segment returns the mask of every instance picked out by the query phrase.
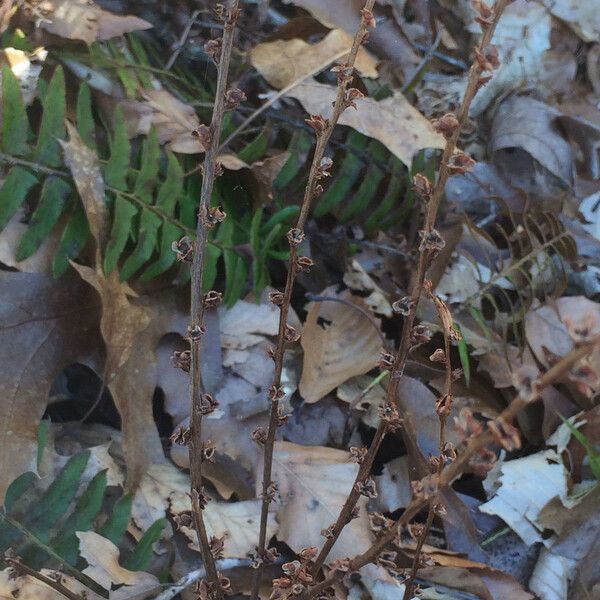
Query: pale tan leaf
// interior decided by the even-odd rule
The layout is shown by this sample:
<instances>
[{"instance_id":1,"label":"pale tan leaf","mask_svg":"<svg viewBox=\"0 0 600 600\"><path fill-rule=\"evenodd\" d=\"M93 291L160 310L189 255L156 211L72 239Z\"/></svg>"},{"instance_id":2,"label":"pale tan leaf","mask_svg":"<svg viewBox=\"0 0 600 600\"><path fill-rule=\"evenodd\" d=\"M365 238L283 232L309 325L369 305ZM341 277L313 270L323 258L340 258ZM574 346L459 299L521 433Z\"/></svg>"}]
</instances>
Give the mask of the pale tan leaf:
<instances>
[{"instance_id":1,"label":"pale tan leaf","mask_svg":"<svg viewBox=\"0 0 600 600\"><path fill-rule=\"evenodd\" d=\"M70 169L85 210L91 232L98 246L99 251L102 252L106 241L108 225L108 211L105 200L105 185L100 170L98 157L95 151L86 146L75 127L67 122L67 127L69 135L69 142L60 141L65 154L65 160Z\"/></svg>"},{"instance_id":2,"label":"pale tan leaf","mask_svg":"<svg viewBox=\"0 0 600 600\"><path fill-rule=\"evenodd\" d=\"M173 152L188 154L202 153L206 150L198 138L193 134L200 127L200 122L193 108L180 100L166 90L160 89L143 91L144 101L123 101L121 105L128 125L128 133L130 137L140 134L148 134L151 128L155 128L160 144L166 144Z\"/></svg>"},{"instance_id":3,"label":"pale tan leaf","mask_svg":"<svg viewBox=\"0 0 600 600\"><path fill-rule=\"evenodd\" d=\"M553 15L566 23L586 42L598 42L600 39L600 12L596 3L592 0L542 0L542 2Z\"/></svg>"},{"instance_id":4,"label":"pale tan leaf","mask_svg":"<svg viewBox=\"0 0 600 600\"><path fill-rule=\"evenodd\" d=\"M397 92L380 102L368 97L357 102L358 110L348 109L343 112L339 120L339 124L349 126L363 134L379 141L383 144L406 165L410 165L415 154L424 148L442 148L446 145L444 138L434 130L429 121L411 105L401 93ZM308 80L292 90L289 95L299 100L309 114L320 114L326 117L332 112L332 102L335 98L336 90L333 86L319 83L314 80Z\"/></svg>"},{"instance_id":5,"label":"pale tan leaf","mask_svg":"<svg viewBox=\"0 0 600 600\"><path fill-rule=\"evenodd\" d=\"M277 335L279 314L279 309L270 303L264 303L258 304L245 301L238 301L231 309L222 311L220 317L221 343L224 348L233 349L244 349L264 341L265 337Z\"/></svg>"},{"instance_id":6,"label":"pale tan leaf","mask_svg":"<svg viewBox=\"0 0 600 600\"><path fill-rule=\"evenodd\" d=\"M82 572L106 589L111 590L113 585L125 585L115 593L111 593L110 599L120 599L129 598L146 591L156 590L159 586L159 581L154 575L140 571L131 571L119 565L119 550L111 541L92 531L86 532L76 532L80 542L80 554L87 561L88 567Z\"/></svg>"},{"instance_id":7,"label":"pale tan leaf","mask_svg":"<svg viewBox=\"0 0 600 600\"><path fill-rule=\"evenodd\" d=\"M353 259L349 265L343 277L344 282L353 292L359 292L364 301L371 310L376 313L390 318L392 314L391 306L383 290L377 285L373 279L360 264L357 260Z\"/></svg>"},{"instance_id":8,"label":"pale tan leaf","mask_svg":"<svg viewBox=\"0 0 600 600\"><path fill-rule=\"evenodd\" d=\"M10 68L18 80L23 101L26 106L31 104L37 95L37 85L42 68L48 52L43 48L39 48L30 53L14 48L8 47L0 51L0 64L7 64ZM0 83L2 78L0 73ZM2 109L0 106L0 116Z\"/></svg>"},{"instance_id":9,"label":"pale tan leaf","mask_svg":"<svg viewBox=\"0 0 600 600\"><path fill-rule=\"evenodd\" d=\"M302 374L299 386L300 392L306 402L316 402L338 386L354 376L366 373L377 365L382 344L381 338L373 324L366 316L350 306L334 301L328 302L316 302L308 304L308 312L301 339L304 356ZM338 296L331 290L325 290L323 294L347 301L364 310L366 306L359 297L355 297L347 291ZM380 321L374 320L378 327ZM325 321L320 325L320 319Z\"/></svg>"},{"instance_id":10,"label":"pale tan leaf","mask_svg":"<svg viewBox=\"0 0 600 600\"><path fill-rule=\"evenodd\" d=\"M250 52L250 62L269 83L276 89L281 89L296 81L304 79L320 67L324 70L329 62L344 61L343 51L349 52L352 45L353 39L351 35L340 29L333 29L322 40L314 44L310 44L299 38L260 43ZM374 78L378 76L375 59L362 47L357 55L356 66L357 71L366 77Z\"/></svg>"},{"instance_id":11,"label":"pale tan leaf","mask_svg":"<svg viewBox=\"0 0 600 600\"><path fill-rule=\"evenodd\" d=\"M295 551L315 544L320 538L320 531L334 523L340 510L354 483L358 467L355 463L350 462L349 453L335 449L323 447L310 447L284 442L276 442L273 466L273 478L278 484L282 500L282 504L278 511L279 529L277 535L278 539L286 543ZM358 505L360 509L360 516L349 523L345 528L329 556L330 560L359 554L369 546L372 540L366 510L366 498L360 498Z\"/></svg>"},{"instance_id":12,"label":"pale tan leaf","mask_svg":"<svg viewBox=\"0 0 600 600\"><path fill-rule=\"evenodd\" d=\"M45 18L40 20L40 27L51 33L65 38L85 41L88 45L95 41L109 39L132 31L148 29L152 27L151 23L134 16L120 16L104 10L91 0L44 0L40 7L44 12Z\"/></svg>"}]
</instances>

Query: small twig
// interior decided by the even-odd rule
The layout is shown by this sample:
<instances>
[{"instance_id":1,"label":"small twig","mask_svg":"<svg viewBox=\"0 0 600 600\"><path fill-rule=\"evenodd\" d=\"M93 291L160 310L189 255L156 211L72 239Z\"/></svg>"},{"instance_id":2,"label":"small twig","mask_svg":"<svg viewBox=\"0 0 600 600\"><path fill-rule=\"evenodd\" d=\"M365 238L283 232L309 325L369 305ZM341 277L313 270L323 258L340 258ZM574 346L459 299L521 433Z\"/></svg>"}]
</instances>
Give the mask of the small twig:
<instances>
[{"instance_id":1,"label":"small twig","mask_svg":"<svg viewBox=\"0 0 600 600\"><path fill-rule=\"evenodd\" d=\"M5 555L5 562L18 573L27 575L39 581L58 592L62 596L67 598L70 600L82 600L82 595L72 591L62 584L59 580L53 579L31 568L22 562L18 558Z\"/></svg>"},{"instance_id":2,"label":"small twig","mask_svg":"<svg viewBox=\"0 0 600 600\"><path fill-rule=\"evenodd\" d=\"M165 66L165 70L170 70L184 47L197 18L201 14L202 10L195 10L192 14L181 36L174 47L174 50L170 57Z\"/></svg>"},{"instance_id":3,"label":"small twig","mask_svg":"<svg viewBox=\"0 0 600 600\"><path fill-rule=\"evenodd\" d=\"M403 85L400 93L405 94L411 90L424 69L434 56L437 49L441 41L441 33L439 30L433 43L429 48L418 65L415 68L413 72Z\"/></svg>"},{"instance_id":4,"label":"small twig","mask_svg":"<svg viewBox=\"0 0 600 600\"><path fill-rule=\"evenodd\" d=\"M203 273L209 229L217 221L221 221L225 214L211 211L210 203L217 170L217 157L226 105L227 82L235 32L235 27L239 14L239 0L235 0L223 16L225 25L221 42L212 41L211 47L218 66L217 86L211 124L204 140L206 146L198 220L191 272L191 323L188 334L191 348L190 365L190 403L191 407L189 445L191 484L191 498L195 525L205 567L217 600L223 600L223 594L204 520L203 512L207 499L202 487L202 463L204 459L202 440L202 416L214 410L214 399L205 397L201 376L201 339L205 329L204 320L206 304L202 291L203 285ZM214 294L214 299L219 298L219 294Z\"/></svg>"},{"instance_id":5,"label":"small twig","mask_svg":"<svg viewBox=\"0 0 600 600\"><path fill-rule=\"evenodd\" d=\"M270 295L272 302L280 307L280 315L276 347L273 352L275 364L274 380L269 392L271 403L268 429L265 433L262 485L262 498L259 540L257 549L258 557L263 561L256 570L252 593L254 600L258 598L266 547L267 522L270 503L274 496L274 482L271 481L275 436L280 422L280 400L284 394L281 383L285 342L299 339L297 332L287 324L293 288L298 270L310 268L312 260L299 256L298 249L304 238L304 229L313 200L323 191L319 181L328 175L332 160L323 157L333 131L343 111L353 105L353 100L363 95L355 89L348 89L353 76L355 60L368 28L374 25L374 19L371 13L375 0L367 0L361 14L361 22L353 41L352 47L344 64L335 68L338 76L338 85L336 97L331 114L328 118L318 115L313 115L308 122L316 133L317 141L298 219L295 228L289 231L287 236L290 246L290 255L286 283L284 292L275 292Z\"/></svg>"},{"instance_id":6,"label":"small twig","mask_svg":"<svg viewBox=\"0 0 600 600\"><path fill-rule=\"evenodd\" d=\"M501 419L508 423L512 422L518 413L526 406L539 399L541 392L558 380L596 347L600 345L600 337L597 338L574 349L526 389L522 390L496 420ZM383 550L397 538L399 528L406 525L430 503L431 497L422 494L415 496L399 519L366 551L349 561L347 572L351 573L376 560ZM466 446L455 461L447 465L443 470L438 482L438 489L442 489L452 483L457 477L461 475L469 463L471 458L481 449L494 442L495 438L489 426L484 433L470 438ZM312 588L307 597L313 598L332 585L339 579L332 575Z\"/></svg>"}]
</instances>

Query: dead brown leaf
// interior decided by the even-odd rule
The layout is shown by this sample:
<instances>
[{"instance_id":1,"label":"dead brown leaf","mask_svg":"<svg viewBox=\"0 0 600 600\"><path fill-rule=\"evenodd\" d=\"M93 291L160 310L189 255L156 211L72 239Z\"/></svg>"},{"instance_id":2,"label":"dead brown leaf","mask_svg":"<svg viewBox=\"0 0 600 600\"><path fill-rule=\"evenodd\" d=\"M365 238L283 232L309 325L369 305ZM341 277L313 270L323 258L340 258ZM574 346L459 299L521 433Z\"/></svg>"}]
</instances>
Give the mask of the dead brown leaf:
<instances>
[{"instance_id":1,"label":"dead brown leaf","mask_svg":"<svg viewBox=\"0 0 600 600\"><path fill-rule=\"evenodd\" d=\"M119 565L119 549L109 540L92 531L76 533L80 543L80 554L89 564L82 572L107 590L112 590L113 585L123 586L110 594L111 600L123 600L135 597L140 599L148 597L160 589L159 581L154 575L141 571L131 571Z\"/></svg>"},{"instance_id":2,"label":"dead brown leaf","mask_svg":"<svg viewBox=\"0 0 600 600\"><path fill-rule=\"evenodd\" d=\"M380 102L370 98L361 99L356 110L351 109L344 111L339 120L340 124L349 126L363 134L379 141L383 144L406 165L411 165L414 154L425 148L442 148L446 145L444 138L434 130L429 121L411 105L401 93L397 92ZM331 113L331 104L335 97L335 87L308 80L292 90L289 95L299 100L309 114L321 114L326 117Z\"/></svg>"},{"instance_id":3,"label":"dead brown leaf","mask_svg":"<svg viewBox=\"0 0 600 600\"><path fill-rule=\"evenodd\" d=\"M346 304L333 301L310 303L302 334L301 343L304 353L303 369L299 387L302 396L307 403L316 402L338 386L352 377L366 373L377 365L382 344L381 338L372 321L359 311ZM360 299L347 291L337 295L332 288L324 290L323 295L341 299L365 310L365 303ZM374 319L375 324L379 327L379 321Z\"/></svg>"},{"instance_id":4,"label":"dead brown leaf","mask_svg":"<svg viewBox=\"0 0 600 600\"><path fill-rule=\"evenodd\" d=\"M276 442L273 466L273 479L278 482L282 503L277 515L279 526L277 537L296 551L314 544L320 538L320 531L335 522L340 509L354 483L358 466L350 462L349 453L335 449L323 447L310 447L284 442ZM366 511L366 497L359 500L360 516L349 523L345 528L329 556L331 560L358 554L367 548L371 542L370 530Z\"/></svg>"},{"instance_id":5,"label":"dead brown leaf","mask_svg":"<svg viewBox=\"0 0 600 600\"><path fill-rule=\"evenodd\" d=\"M325 70L327 63L333 63L338 59L343 60L342 52L350 50L353 39L351 35L340 29L335 29L330 32L320 41L314 44L310 44L301 39L279 40L261 43L252 49L250 56L250 62L269 83L276 89L282 89L296 81L301 81L320 67ZM360 48L356 62L356 68L363 76L373 78L378 76L375 59L371 57L365 49Z\"/></svg>"},{"instance_id":6,"label":"dead brown leaf","mask_svg":"<svg viewBox=\"0 0 600 600\"><path fill-rule=\"evenodd\" d=\"M104 40L119 36L129 32L151 28L153 24L134 16L120 16L104 10L92 0L44 0L38 8L38 10L44 11L44 18L40 20L40 27L53 34L67 39L82 40L88 44L100 40Z\"/></svg>"},{"instance_id":7,"label":"dead brown leaf","mask_svg":"<svg viewBox=\"0 0 600 600\"><path fill-rule=\"evenodd\" d=\"M98 343L97 323L100 305L91 289L75 276L66 275L58 281L47 275L0 271L0 346L4 348L0 381L0 446L6 450L0 454L0 498L4 497L7 486L15 477L28 470L35 470L38 425L46 407L50 386L65 367L74 362L90 363Z\"/></svg>"}]
</instances>

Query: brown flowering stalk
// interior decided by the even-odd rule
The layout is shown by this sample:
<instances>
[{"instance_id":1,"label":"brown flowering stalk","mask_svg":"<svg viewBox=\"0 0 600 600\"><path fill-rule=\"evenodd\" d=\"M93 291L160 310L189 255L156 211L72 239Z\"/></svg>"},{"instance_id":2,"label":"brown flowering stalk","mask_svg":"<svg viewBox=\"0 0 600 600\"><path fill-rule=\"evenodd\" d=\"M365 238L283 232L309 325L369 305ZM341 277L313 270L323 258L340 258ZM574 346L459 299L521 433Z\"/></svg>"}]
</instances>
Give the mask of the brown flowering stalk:
<instances>
[{"instance_id":1,"label":"brown flowering stalk","mask_svg":"<svg viewBox=\"0 0 600 600\"><path fill-rule=\"evenodd\" d=\"M513 444L516 430L511 423L520 411L539 398L544 389L556 382L566 375L581 361L600 345L600 335L576 346L571 352L563 357L547 371L536 380L524 376L516 383L517 395L502 413L479 431L472 432L466 442L465 446L454 461L446 465L440 475L430 475L413 485L415 492L413 499L400 518L390 525L377 541L362 554L350 559L336 560L331 566L331 574L323 581L312 587L308 594L308 598L320 597L323 592L348 574L356 571L368 564L377 561L388 545L395 542L401 527L406 527L416 515L429 505L433 497L437 495L438 491L449 485L465 471L471 460L492 443Z\"/></svg>"},{"instance_id":2,"label":"brown flowering stalk","mask_svg":"<svg viewBox=\"0 0 600 600\"><path fill-rule=\"evenodd\" d=\"M409 295L393 303L395 313L405 316L399 348L395 356L384 351L380 364L381 368L389 370L391 375L386 392L386 402L382 414L388 418L381 418L370 447L362 452L362 461L353 487L335 523L323 531L327 539L314 564L313 575L323 566L329 553L345 526L356 513L355 508L361 491L370 480L370 472L375 457L386 434L400 427L401 421L396 408L398 388L412 344L428 340L425 328L414 325L418 305L423 292L426 273L445 243L442 237L434 227L444 189L449 176L455 173L463 173L475 163L467 154L456 152L456 145L461 131L466 121L471 103L478 89L489 80L491 76L482 76L483 71L490 71L499 65L496 49L489 45L498 21L509 0L497 0L492 10L479 0L472 2L479 14L477 20L481 25L483 33L480 44L475 48L475 60L470 70L467 87L458 115L448 114L434 122L434 127L447 139L435 185L422 175L417 175L414 180L414 187L417 194L426 204L426 213L423 228L420 232L419 260Z\"/></svg>"},{"instance_id":3,"label":"brown flowering stalk","mask_svg":"<svg viewBox=\"0 0 600 600\"><path fill-rule=\"evenodd\" d=\"M296 342L300 336L287 322L294 283L298 272L307 272L313 263L310 258L299 255L298 248L304 239L304 229L313 200L324 191L320 182L329 175L329 170L333 163L330 157L325 157L325 151L332 133L343 111L351 107L356 108L355 101L363 96L359 90L350 87L353 78L355 61L360 47L367 35L369 28L375 27L375 20L372 11L375 0L366 0L365 5L361 12L361 21L349 54L345 62L334 67L332 71L336 73L338 82L336 97L331 114L328 118L318 115L313 115L306 121L316 133L316 145L299 216L294 228L289 231L287 236L290 247L290 254L286 284L283 292L274 292L270 294L270 301L281 308L276 346L270 350L275 364L274 382L269 390L270 410L268 430L260 428L253 433L253 439L264 445L261 518L257 554L257 567L253 589L253 598L258 598L263 565L270 560L271 552L265 550L266 543L267 521L270 503L277 493L276 483L272 481L272 469L274 446L277 429L284 421L279 404L284 395L281 380L285 347L286 342Z\"/></svg>"},{"instance_id":4,"label":"brown flowering stalk","mask_svg":"<svg viewBox=\"0 0 600 600\"><path fill-rule=\"evenodd\" d=\"M215 565L215 556L220 550L219 540L209 540L202 512L210 498L204 493L202 482L202 463L210 458L215 449L209 441L202 442L202 416L213 412L218 404L214 398L204 390L201 375L201 339L206 330L204 322L205 310L215 306L221 301L221 294L211 290L203 296L203 269L209 230L224 219L226 215L218 208L210 205L215 178L220 174L221 169L216 160L225 112L235 107L243 98L243 93L235 89L227 90L227 83L236 23L240 13L239 0L234 0L228 9L220 3L216 5L216 15L224 24L223 35L220 40L210 40L205 46L207 53L213 58L218 70L216 95L210 127L202 125L195 133L205 148L202 184L195 243L185 237L174 245L179 259L191 261L191 322L187 335L191 351L175 354L174 365L190 372L190 400L191 410L189 430L177 432L175 441L185 444L189 448L193 521L196 529L203 560L209 580L201 583L207 597L223 600L223 590L226 580L220 577Z\"/></svg>"}]
</instances>

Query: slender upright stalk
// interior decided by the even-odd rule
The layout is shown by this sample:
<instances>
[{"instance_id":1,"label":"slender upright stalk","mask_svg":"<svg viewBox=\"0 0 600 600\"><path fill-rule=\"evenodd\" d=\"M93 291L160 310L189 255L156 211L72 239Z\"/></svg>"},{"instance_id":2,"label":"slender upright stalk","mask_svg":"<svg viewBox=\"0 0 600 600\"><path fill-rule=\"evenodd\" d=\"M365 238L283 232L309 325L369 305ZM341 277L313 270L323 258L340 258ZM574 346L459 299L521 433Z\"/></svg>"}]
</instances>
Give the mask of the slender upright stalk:
<instances>
[{"instance_id":1,"label":"slender upright stalk","mask_svg":"<svg viewBox=\"0 0 600 600\"><path fill-rule=\"evenodd\" d=\"M218 67L217 87L211 123L209 128L198 133L206 148L198 219L191 271L191 323L188 333L191 347L190 366L190 403L191 407L189 441L188 440L190 462L192 506L194 521L206 570L216 598L222 600L223 595L203 516L203 510L207 501L202 485L202 464L204 456L202 441L202 416L210 411L214 404L204 393L201 375L201 339L205 330L204 319L207 300L202 294L203 284L203 271L209 228L224 215L211 209L210 204L217 168L217 156L226 105L227 81L235 31L235 26L239 13L239 0L234 0L230 9L224 13L224 30L220 43L214 42L211 47Z\"/></svg>"},{"instance_id":2,"label":"slender upright stalk","mask_svg":"<svg viewBox=\"0 0 600 600\"><path fill-rule=\"evenodd\" d=\"M367 0L361 14L361 22L349 54L344 64L334 68L338 76L338 88L331 115L327 118L315 114L307 121L316 132L317 141L299 216L294 229L290 230L287 235L290 246L290 254L287 277L284 292L271 294L272 301L280 307L280 314L277 341L273 354L275 365L274 380L269 392L271 402L269 423L264 442L264 451L261 516L257 555L264 561L265 553L268 511L273 496L272 467L275 438L280 419L280 401L284 395L281 386L285 342L299 339L287 322L293 288L298 270L309 268L311 261L299 255L298 248L304 238L304 229L313 200L322 190L319 181L327 174L327 170L331 165L331 161L323 157L331 135L343 111L353 105L353 101L361 96L359 91L349 87L353 75L355 60L368 28L375 26L372 11L375 0ZM256 571L253 589L253 598L258 598L263 566L261 561Z\"/></svg>"},{"instance_id":3,"label":"slender upright stalk","mask_svg":"<svg viewBox=\"0 0 600 600\"><path fill-rule=\"evenodd\" d=\"M418 306L423 290L426 273L437 253L436 243L443 245L443 241L435 231L434 226L445 186L452 171L451 160L455 152L459 136L468 116L469 108L477 90L481 84L481 73L486 65L483 60L476 60L470 69L467 87L458 116L447 115L448 119L440 125L446 128L445 132L447 141L442 155L440 168L435 184L431 185L423 176L421 181L427 184L423 196L427 203L424 225L421 235L422 240L417 269L413 278L409 296L399 301L399 312L405 316L399 348L389 368L391 375L386 392L386 402L389 410L396 405L399 383L403 373L411 346L411 339ZM328 537L314 563L313 576L322 566L345 526L349 521L360 495L360 485L368 477L375 457L387 432L393 426L390 421L382 418L357 474L355 483L336 521L328 530ZM484 57L496 26L508 0L498 0L492 12L487 17L489 21L485 26L481 41L476 50L476 55Z\"/></svg>"}]
</instances>

